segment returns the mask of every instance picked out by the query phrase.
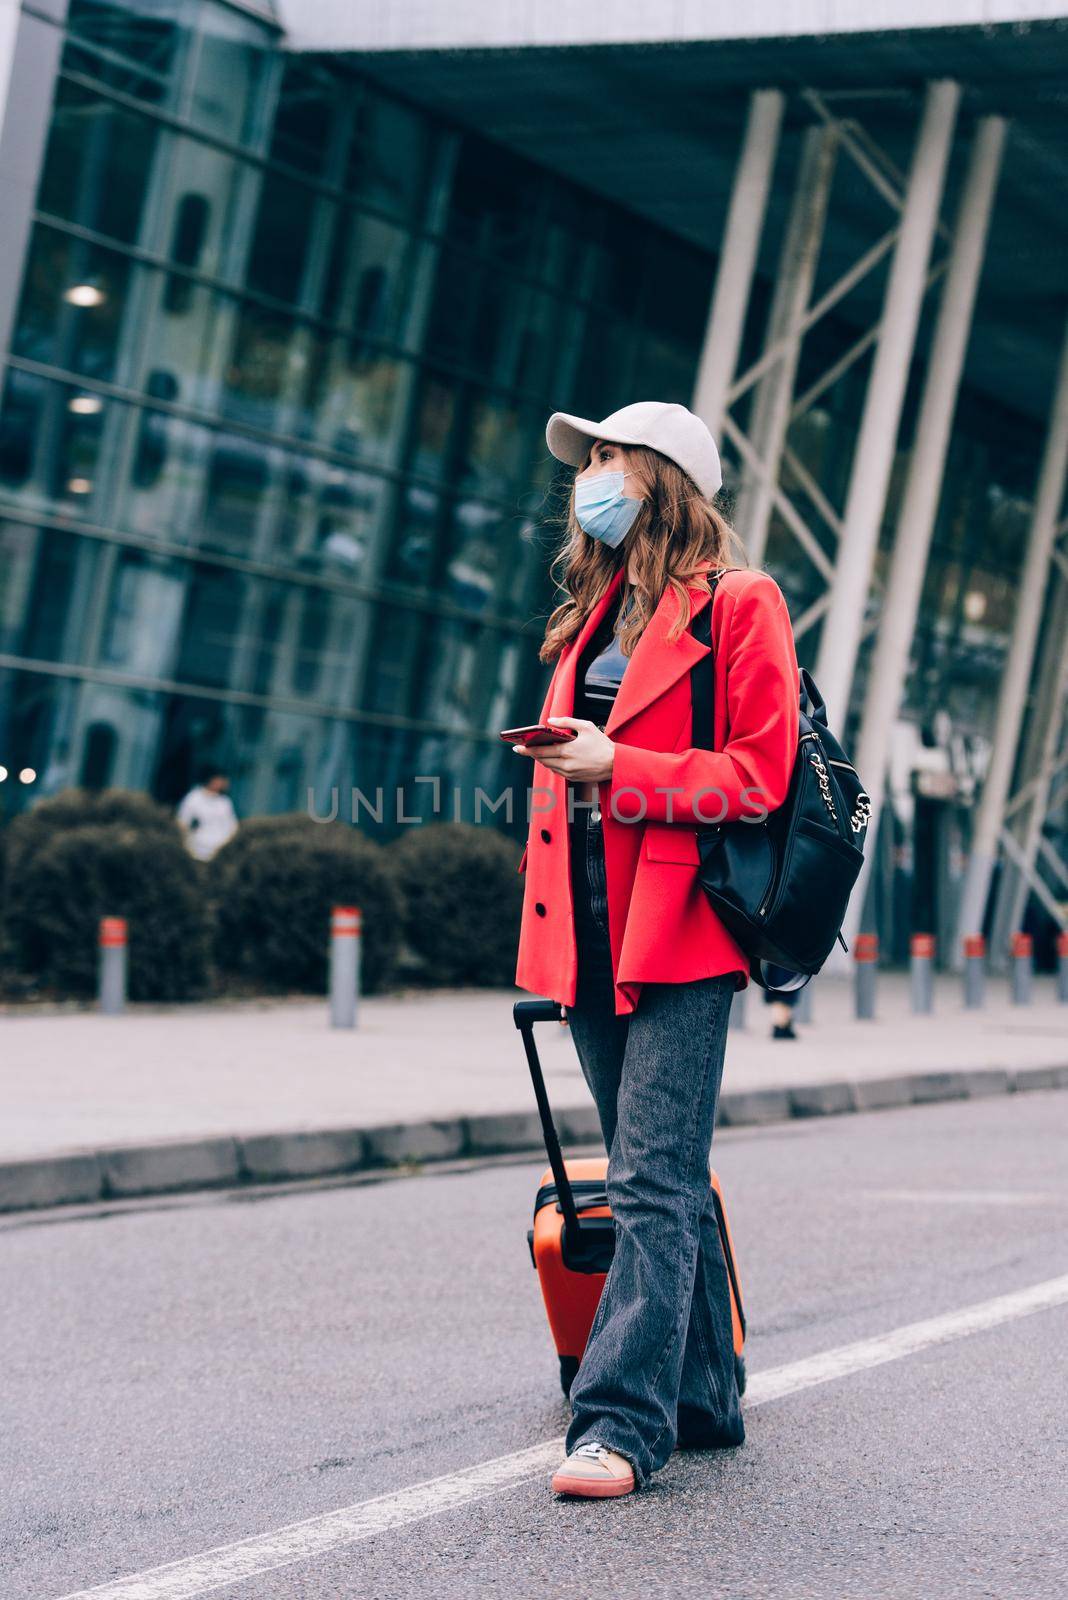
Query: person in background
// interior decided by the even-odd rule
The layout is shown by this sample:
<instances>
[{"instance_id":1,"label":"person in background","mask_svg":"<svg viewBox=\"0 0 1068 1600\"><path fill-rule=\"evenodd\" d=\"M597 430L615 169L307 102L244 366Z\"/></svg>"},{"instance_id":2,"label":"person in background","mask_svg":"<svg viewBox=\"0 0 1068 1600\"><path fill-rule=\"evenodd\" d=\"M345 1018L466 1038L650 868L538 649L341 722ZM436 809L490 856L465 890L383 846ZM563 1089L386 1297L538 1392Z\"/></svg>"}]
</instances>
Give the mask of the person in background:
<instances>
[{"instance_id":1,"label":"person in background","mask_svg":"<svg viewBox=\"0 0 1068 1600\"><path fill-rule=\"evenodd\" d=\"M202 769L200 780L184 797L177 808L176 815L187 848L197 860L208 861L237 832L238 820L228 791L230 782L229 775L212 765Z\"/></svg>"},{"instance_id":2,"label":"person in background","mask_svg":"<svg viewBox=\"0 0 1068 1600\"><path fill-rule=\"evenodd\" d=\"M764 992L764 1002L773 1006L772 1014L773 1024L771 1035L773 1039L795 1039L799 1037L793 1026L793 1011L802 990L781 990L768 986ZM787 981L796 975L789 969L766 962L765 973L770 983Z\"/></svg>"}]
</instances>

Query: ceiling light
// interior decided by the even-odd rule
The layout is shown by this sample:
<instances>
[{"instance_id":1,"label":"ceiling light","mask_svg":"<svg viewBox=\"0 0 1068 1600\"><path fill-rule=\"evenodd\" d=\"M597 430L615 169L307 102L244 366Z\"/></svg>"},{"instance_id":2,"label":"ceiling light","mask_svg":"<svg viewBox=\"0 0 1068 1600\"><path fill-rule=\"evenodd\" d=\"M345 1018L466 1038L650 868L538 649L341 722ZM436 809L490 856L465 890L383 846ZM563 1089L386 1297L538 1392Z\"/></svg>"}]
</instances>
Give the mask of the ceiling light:
<instances>
[{"instance_id":1,"label":"ceiling light","mask_svg":"<svg viewBox=\"0 0 1068 1600\"><path fill-rule=\"evenodd\" d=\"M93 485L91 480L81 477L74 477L68 481L67 488L68 492L72 494L81 495L89 494L92 490Z\"/></svg>"},{"instance_id":2,"label":"ceiling light","mask_svg":"<svg viewBox=\"0 0 1068 1600\"><path fill-rule=\"evenodd\" d=\"M987 597L982 591L974 590L966 593L963 602L963 608L965 616L970 622L978 622L985 614L987 607Z\"/></svg>"},{"instance_id":3,"label":"ceiling light","mask_svg":"<svg viewBox=\"0 0 1068 1600\"><path fill-rule=\"evenodd\" d=\"M73 413L80 415L96 415L103 409L103 400L97 395L84 394L72 397L68 403L68 409Z\"/></svg>"},{"instance_id":4,"label":"ceiling light","mask_svg":"<svg viewBox=\"0 0 1068 1600\"><path fill-rule=\"evenodd\" d=\"M64 298L68 303L81 308L95 308L101 305L105 298L104 291L95 283L80 283L71 286L65 291Z\"/></svg>"},{"instance_id":5,"label":"ceiling light","mask_svg":"<svg viewBox=\"0 0 1068 1600\"><path fill-rule=\"evenodd\" d=\"M35 781L37 774L34 768L26 767L19 772L19 781L25 784L29 784Z\"/></svg>"},{"instance_id":6,"label":"ceiling light","mask_svg":"<svg viewBox=\"0 0 1068 1600\"><path fill-rule=\"evenodd\" d=\"M5 781L9 774L7 767L0 766L0 782Z\"/></svg>"}]
</instances>

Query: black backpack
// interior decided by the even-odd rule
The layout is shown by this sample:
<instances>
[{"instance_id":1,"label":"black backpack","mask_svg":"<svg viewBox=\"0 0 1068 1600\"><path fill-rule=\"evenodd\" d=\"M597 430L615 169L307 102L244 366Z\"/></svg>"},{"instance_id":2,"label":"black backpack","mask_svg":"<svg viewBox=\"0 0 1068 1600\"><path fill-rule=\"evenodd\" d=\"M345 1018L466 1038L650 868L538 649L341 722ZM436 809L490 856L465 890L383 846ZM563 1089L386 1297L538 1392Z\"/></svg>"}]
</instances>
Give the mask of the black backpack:
<instances>
[{"instance_id":1,"label":"black backpack","mask_svg":"<svg viewBox=\"0 0 1068 1600\"><path fill-rule=\"evenodd\" d=\"M871 803L856 771L827 725L826 706L806 668L799 669L799 733L797 753L786 799L764 820L739 820L697 828L699 879L717 914L750 960L750 977L761 987L788 991L800 988L821 968L837 939L848 950L840 932L851 891L860 872ZM691 671L694 746L713 749L714 661L711 649ZM711 648L711 619L718 574L710 579L712 598L694 621L693 636ZM763 963L791 970L795 981L763 971Z\"/></svg>"}]
</instances>

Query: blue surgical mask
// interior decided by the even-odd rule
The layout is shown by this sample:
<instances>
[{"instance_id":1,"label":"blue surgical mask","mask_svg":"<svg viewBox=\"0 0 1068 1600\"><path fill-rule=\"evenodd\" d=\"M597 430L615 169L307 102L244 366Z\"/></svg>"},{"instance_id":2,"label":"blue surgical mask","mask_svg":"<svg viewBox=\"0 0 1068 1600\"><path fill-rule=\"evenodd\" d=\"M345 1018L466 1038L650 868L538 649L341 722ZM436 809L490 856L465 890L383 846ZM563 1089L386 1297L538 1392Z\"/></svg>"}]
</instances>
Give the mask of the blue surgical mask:
<instances>
[{"instance_id":1,"label":"blue surgical mask","mask_svg":"<svg viewBox=\"0 0 1068 1600\"><path fill-rule=\"evenodd\" d=\"M594 478L575 482L575 514L580 525L586 533L614 549L619 546L632 526L642 507L644 501L623 495L625 475L622 470L598 473Z\"/></svg>"}]
</instances>

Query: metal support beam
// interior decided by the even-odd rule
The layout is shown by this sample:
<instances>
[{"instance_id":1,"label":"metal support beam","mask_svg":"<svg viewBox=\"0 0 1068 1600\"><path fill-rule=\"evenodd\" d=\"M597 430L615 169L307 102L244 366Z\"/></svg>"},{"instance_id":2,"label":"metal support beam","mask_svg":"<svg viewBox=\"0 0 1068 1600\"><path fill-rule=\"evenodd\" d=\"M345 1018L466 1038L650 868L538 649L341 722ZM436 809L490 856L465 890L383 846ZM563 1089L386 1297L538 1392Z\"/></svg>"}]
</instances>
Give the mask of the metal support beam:
<instances>
[{"instance_id":1,"label":"metal support beam","mask_svg":"<svg viewBox=\"0 0 1068 1600\"><path fill-rule=\"evenodd\" d=\"M843 520L846 533L840 549L831 601L822 629L820 649L815 675L833 721L844 727L901 412L923 297L929 256L934 239L961 87L951 80L938 80L928 85L921 125L913 159L897 245L890 271L880 336L864 405Z\"/></svg>"},{"instance_id":2,"label":"metal support beam","mask_svg":"<svg viewBox=\"0 0 1068 1600\"><path fill-rule=\"evenodd\" d=\"M1009 793L1042 612L1043 601L1068 473L1068 320L1066 324L1055 391L1037 487L1013 633L1002 677L990 763L984 779L961 900L957 946L965 933L982 931L986 902Z\"/></svg>"},{"instance_id":3,"label":"metal support beam","mask_svg":"<svg viewBox=\"0 0 1068 1600\"><path fill-rule=\"evenodd\" d=\"M1011 905L1008 935L1021 928L1029 890L1038 887L1036 864L1043 826L1049 813L1053 774L1065 724L1065 706L1068 693L1068 607L1062 604L1060 610L1061 661L1051 703L1047 703L1043 743L1038 772L1038 786L1031 806L1023 850L1023 862ZM1067 925L1062 912L1053 912L1061 926ZM1068 883L1068 873L1062 867L1061 876ZM1062 600L1068 596L1062 593Z\"/></svg>"},{"instance_id":4,"label":"metal support beam","mask_svg":"<svg viewBox=\"0 0 1068 1600\"><path fill-rule=\"evenodd\" d=\"M692 409L703 419L718 442L727 393L736 368L779 137L785 99L782 91L766 88L752 93L729 205L717 275L696 379Z\"/></svg>"},{"instance_id":5,"label":"metal support beam","mask_svg":"<svg viewBox=\"0 0 1068 1600\"><path fill-rule=\"evenodd\" d=\"M979 122L955 225L949 267L941 297L881 611L878 635L869 674L855 762L872 799L868 838L875 840L884 798L892 728L904 695L908 665L944 474L946 458L1007 131L1005 119L994 115ZM872 863L867 855L849 904L842 935L851 946L859 925Z\"/></svg>"},{"instance_id":6,"label":"metal support beam","mask_svg":"<svg viewBox=\"0 0 1068 1600\"><path fill-rule=\"evenodd\" d=\"M751 441L765 471L759 476L747 465L739 494L735 524L754 566L763 565L778 473L788 425L801 344L801 326L814 284L838 150L837 125L808 128L804 136L800 166L768 323L766 346L782 348L780 357L760 381L754 399Z\"/></svg>"}]
</instances>

